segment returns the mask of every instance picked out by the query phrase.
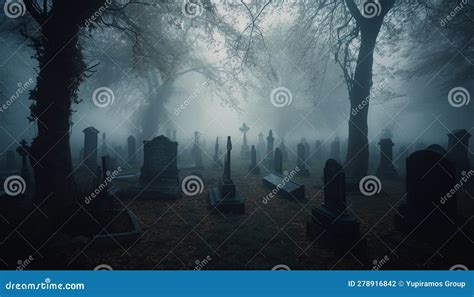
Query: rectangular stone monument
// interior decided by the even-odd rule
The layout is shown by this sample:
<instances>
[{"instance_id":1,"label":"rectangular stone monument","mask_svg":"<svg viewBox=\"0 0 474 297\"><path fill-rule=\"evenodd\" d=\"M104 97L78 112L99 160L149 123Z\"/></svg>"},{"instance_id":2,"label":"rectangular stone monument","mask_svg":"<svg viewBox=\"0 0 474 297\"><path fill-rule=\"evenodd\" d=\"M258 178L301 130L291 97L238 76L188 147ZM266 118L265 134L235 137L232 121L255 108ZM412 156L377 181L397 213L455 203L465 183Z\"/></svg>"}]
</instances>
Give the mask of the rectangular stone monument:
<instances>
[{"instance_id":1,"label":"rectangular stone monument","mask_svg":"<svg viewBox=\"0 0 474 297\"><path fill-rule=\"evenodd\" d=\"M97 168L97 159L98 139L98 135L99 131L93 127L89 127L83 130L84 136L84 165L92 172L96 172Z\"/></svg>"},{"instance_id":2,"label":"rectangular stone monument","mask_svg":"<svg viewBox=\"0 0 474 297\"><path fill-rule=\"evenodd\" d=\"M343 247L350 247L361 239L360 229L360 223L353 215L347 212L346 201L345 174L341 165L336 160L330 159L326 163L324 170L324 202L322 206L312 210L312 220L307 223L307 232L310 237L314 238L318 238L331 246L336 248Z\"/></svg>"},{"instance_id":3,"label":"rectangular stone monument","mask_svg":"<svg viewBox=\"0 0 474 297\"><path fill-rule=\"evenodd\" d=\"M245 213L245 201L243 196L237 189L231 178L231 153L232 147L231 138L232 137L228 136L227 143L227 151L226 158L224 164L224 174L220 179L216 188L211 188L209 191L209 200L210 204L213 208L223 212Z\"/></svg>"},{"instance_id":4,"label":"rectangular stone monument","mask_svg":"<svg viewBox=\"0 0 474 297\"><path fill-rule=\"evenodd\" d=\"M249 172L256 175L260 174L260 169L257 163L257 154L256 149L254 145L252 145L251 150L251 163L249 167Z\"/></svg>"},{"instance_id":5,"label":"rectangular stone monument","mask_svg":"<svg viewBox=\"0 0 474 297\"><path fill-rule=\"evenodd\" d=\"M140 177L137 185L133 186L130 193L132 195L137 195L141 198L146 199L176 199L179 195L179 177L177 165L177 151L178 143L171 141L162 134L150 141L144 141L144 159Z\"/></svg>"},{"instance_id":6,"label":"rectangular stone monument","mask_svg":"<svg viewBox=\"0 0 474 297\"><path fill-rule=\"evenodd\" d=\"M381 139L379 143L380 149L380 164L377 170L376 175L381 178L390 179L395 179L399 177L397 172L393 164L393 148L394 144L390 138L385 139Z\"/></svg>"},{"instance_id":7,"label":"rectangular stone monument","mask_svg":"<svg viewBox=\"0 0 474 297\"><path fill-rule=\"evenodd\" d=\"M455 166L445 157L445 153L430 149L414 152L406 159L406 184L407 190L406 201L400 205L394 217L396 230L406 234L413 234L414 237L422 240L435 241L442 241L456 232L456 222L458 221L457 208L457 200L456 193L451 192L456 188L456 177Z\"/></svg>"},{"instance_id":8,"label":"rectangular stone monument","mask_svg":"<svg viewBox=\"0 0 474 297\"><path fill-rule=\"evenodd\" d=\"M282 155L281 151L278 147L275 151L274 160L274 172L264 177L262 180L263 185L275 191L279 194L285 198L292 199L303 200L305 197L305 186L301 184L297 183L291 180L299 173L300 168L298 167L287 175L283 175L282 164Z\"/></svg>"}]
</instances>

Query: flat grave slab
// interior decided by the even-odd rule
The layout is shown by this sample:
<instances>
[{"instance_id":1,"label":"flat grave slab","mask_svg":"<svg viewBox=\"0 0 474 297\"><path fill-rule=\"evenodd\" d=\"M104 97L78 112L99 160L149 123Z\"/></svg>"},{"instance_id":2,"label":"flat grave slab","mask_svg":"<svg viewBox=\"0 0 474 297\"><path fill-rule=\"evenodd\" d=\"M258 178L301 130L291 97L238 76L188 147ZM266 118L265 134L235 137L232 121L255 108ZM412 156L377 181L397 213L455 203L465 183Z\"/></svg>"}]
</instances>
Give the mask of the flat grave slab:
<instances>
[{"instance_id":1,"label":"flat grave slab","mask_svg":"<svg viewBox=\"0 0 474 297\"><path fill-rule=\"evenodd\" d=\"M272 173L262 178L263 185L269 188L274 189L280 187L279 194L285 197L285 198L303 200L305 197L305 185L297 183L292 181L287 177L274 173Z\"/></svg>"}]
</instances>

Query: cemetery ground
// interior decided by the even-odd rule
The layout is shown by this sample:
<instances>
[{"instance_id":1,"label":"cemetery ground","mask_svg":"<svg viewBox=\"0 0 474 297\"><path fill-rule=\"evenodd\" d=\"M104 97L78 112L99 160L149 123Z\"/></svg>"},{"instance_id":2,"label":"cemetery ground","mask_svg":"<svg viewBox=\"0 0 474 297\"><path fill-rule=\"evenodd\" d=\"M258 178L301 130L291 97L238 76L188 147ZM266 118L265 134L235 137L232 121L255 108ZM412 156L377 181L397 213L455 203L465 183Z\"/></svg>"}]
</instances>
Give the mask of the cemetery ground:
<instances>
[{"instance_id":1,"label":"cemetery ground","mask_svg":"<svg viewBox=\"0 0 474 297\"><path fill-rule=\"evenodd\" d=\"M382 191L375 196L367 197L358 192L347 192L348 211L361 221L362 247L347 251L336 251L308 237L306 233L306 224L311 218L311 209L323 203L322 174L324 165L323 161L313 161L310 172L312 176L307 178L295 177L295 181L306 185L306 201L294 201L277 196L262 202L271 190L262 185L262 177L267 173L262 165L260 175L248 174L248 162L233 158L232 178L238 189L245 197L245 214L232 214L209 210L208 188L215 186L222 175L222 168L214 168L208 162L202 170L180 170L180 179L192 174L201 174L205 187L199 195L190 197L183 194L176 200L113 199L114 209L131 209L138 219L142 232L138 240L125 244L116 242L104 247L86 243L85 239L67 237L58 232L44 244L31 242L31 235L40 230L41 226L47 222L40 210L29 209L22 214L16 212L16 219L20 224L2 244L0 265L5 269L16 269L28 260L28 269L93 269L101 264L109 265L113 270L132 269L155 269L159 270L194 269L210 270L215 269L269 269L280 264L286 265L293 270L304 269L320 270L331 269L447 269L456 264L473 265L472 250L460 250L454 242L444 242L438 246L423 252L411 246L409 239L394 243L387 239L394 228L393 217L406 192L404 179L392 181L382 180ZM474 211L474 184L472 180L458 194L458 213L468 219L464 230L473 231L472 215ZM91 184L80 176L88 172L80 171L77 178L84 193L92 191ZM12 217L2 213L2 219L15 226ZM285 170L295 167L294 161L284 163ZM467 240L459 231L456 238ZM74 215L69 223L74 224Z\"/></svg>"}]
</instances>

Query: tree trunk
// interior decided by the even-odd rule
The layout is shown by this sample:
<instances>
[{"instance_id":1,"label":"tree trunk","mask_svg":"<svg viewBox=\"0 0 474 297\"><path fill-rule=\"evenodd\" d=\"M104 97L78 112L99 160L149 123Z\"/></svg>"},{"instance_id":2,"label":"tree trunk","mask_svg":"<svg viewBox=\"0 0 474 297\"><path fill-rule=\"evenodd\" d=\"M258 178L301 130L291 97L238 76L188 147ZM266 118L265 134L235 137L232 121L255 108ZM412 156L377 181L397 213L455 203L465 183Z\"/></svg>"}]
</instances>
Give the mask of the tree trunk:
<instances>
[{"instance_id":1,"label":"tree trunk","mask_svg":"<svg viewBox=\"0 0 474 297\"><path fill-rule=\"evenodd\" d=\"M57 222L60 218L65 217L74 204L76 191L76 187L74 179L70 145L70 127L71 105L81 80L84 67L81 52L78 46L78 40L79 26L70 24L58 10L43 26L41 44L37 50L40 70L38 75L36 89L32 94L32 98L35 102L32 106L32 116L37 121L38 133L31 145L31 156L35 179L35 203L40 206L51 218L53 222Z\"/></svg>"},{"instance_id":2,"label":"tree trunk","mask_svg":"<svg viewBox=\"0 0 474 297\"><path fill-rule=\"evenodd\" d=\"M376 40L382 24L382 19L373 19L361 25L361 45L354 74L354 80L350 95L351 110L349 124L349 128L348 143L346 161L346 172L348 177L357 180L367 175L369 158L368 141L368 116L370 92L372 81L373 53L375 48Z\"/></svg>"}]
</instances>

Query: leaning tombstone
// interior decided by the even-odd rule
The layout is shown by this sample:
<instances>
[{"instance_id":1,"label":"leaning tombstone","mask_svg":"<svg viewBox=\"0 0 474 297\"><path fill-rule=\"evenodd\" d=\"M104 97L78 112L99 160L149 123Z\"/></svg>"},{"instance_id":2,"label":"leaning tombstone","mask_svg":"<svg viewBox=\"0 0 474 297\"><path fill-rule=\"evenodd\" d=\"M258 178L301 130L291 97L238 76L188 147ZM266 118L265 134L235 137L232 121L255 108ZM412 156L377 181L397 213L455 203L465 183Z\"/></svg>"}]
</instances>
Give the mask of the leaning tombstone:
<instances>
[{"instance_id":1,"label":"leaning tombstone","mask_svg":"<svg viewBox=\"0 0 474 297\"><path fill-rule=\"evenodd\" d=\"M257 163L257 153L254 145L252 145L251 150L251 163L249 167L249 172L256 175L260 174L260 169Z\"/></svg>"},{"instance_id":2,"label":"leaning tombstone","mask_svg":"<svg viewBox=\"0 0 474 297\"><path fill-rule=\"evenodd\" d=\"M223 212L245 213L245 200L243 196L237 189L231 178L231 153L232 147L231 138L232 137L228 136L227 143L227 149L226 158L224 164L224 174L220 179L216 188L211 188L209 191L209 198L210 204L213 208Z\"/></svg>"},{"instance_id":3,"label":"leaning tombstone","mask_svg":"<svg viewBox=\"0 0 474 297\"><path fill-rule=\"evenodd\" d=\"M342 248L352 247L361 241L360 224L358 220L351 214L347 210L346 203L345 174L341 165L335 160L329 158L324 168L324 202L322 207L312 209L312 220L307 223L307 233L311 238L315 238L322 241L326 244L337 249Z\"/></svg>"}]
</instances>

